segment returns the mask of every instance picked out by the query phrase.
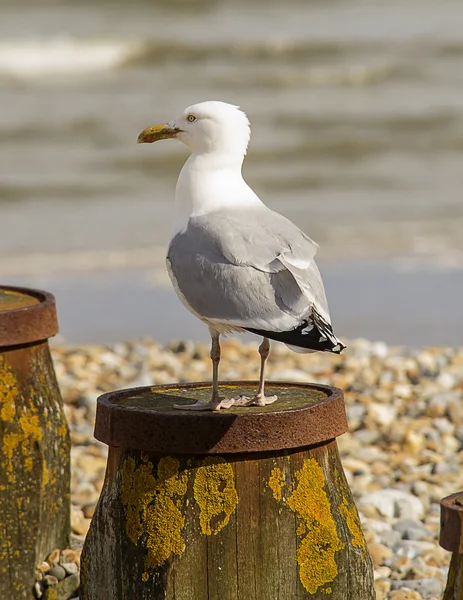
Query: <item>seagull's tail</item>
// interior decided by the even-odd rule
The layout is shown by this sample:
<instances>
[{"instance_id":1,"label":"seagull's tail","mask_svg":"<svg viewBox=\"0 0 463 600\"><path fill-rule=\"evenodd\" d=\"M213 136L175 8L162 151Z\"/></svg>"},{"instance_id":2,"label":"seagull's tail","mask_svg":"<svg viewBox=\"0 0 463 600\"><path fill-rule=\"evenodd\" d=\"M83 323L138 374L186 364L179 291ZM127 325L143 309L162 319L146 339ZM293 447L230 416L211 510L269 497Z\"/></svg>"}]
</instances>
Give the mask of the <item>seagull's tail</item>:
<instances>
[{"instance_id":1,"label":"seagull's tail","mask_svg":"<svg viewBox=\"0 0 463 600\"><path fill-rule=\"evenodd\" d=\"M346 345L341 342L338 338L336 338L337 342L332 348L323 348L322 351L331 352L337 354L341 354L346 347ZM290 344L286 344L288 348L297 353L303 354L308 353L313 353L320 350L297 346Z\"/></svg>"},{"instance_id":2,"label":"seagull's tail","mask_svg":"<svg viewBox=\"0 0 463 600\"><path fill-rule=\"evenodd\" d=\"M316 352L316 350L304 348L296 346L290 344L286 344L287 347L291 350L297 353L301 354L312 353Z\"/></svg>"},{"instance_id":3,"label":"seagull's tail","mask_svg":"<svg viewBox=\"0 0 463 600\"><path fill-rule=\"evenodd\" d=\"M245 329L251 332L273 340L283 342L292 350L299 353L308 353L316 351L324 351L339 354L347 347L336 336L333 331L331 324L314 309L311 316L303 321L299 326L291 330L285 331L269 331L246 328Z\"/></svg>"}]
</instances>

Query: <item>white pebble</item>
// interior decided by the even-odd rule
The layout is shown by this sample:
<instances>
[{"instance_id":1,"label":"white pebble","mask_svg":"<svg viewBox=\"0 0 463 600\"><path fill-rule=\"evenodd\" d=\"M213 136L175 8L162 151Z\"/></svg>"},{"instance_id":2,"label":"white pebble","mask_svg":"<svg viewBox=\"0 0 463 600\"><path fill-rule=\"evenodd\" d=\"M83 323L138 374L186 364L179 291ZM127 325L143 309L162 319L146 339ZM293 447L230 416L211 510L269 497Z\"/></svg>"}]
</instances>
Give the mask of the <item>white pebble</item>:
<instances>
[{"instance_id":1,"label":"white pebble","mask_svg":"<svg viewBox=\"0 0 463 600\"><path fill-rule=\"evenodd\" d=\"M359 501L359 506L366 505L373 505L378 511L382 515L390 519L395 517L406 518L411 518L414 514L416 518L421 518L424 513L424 509L423 504L419 498L401 490L395 489L385 489L374 492L372 492L361 497Z\"/></svg>"}]
</instances>

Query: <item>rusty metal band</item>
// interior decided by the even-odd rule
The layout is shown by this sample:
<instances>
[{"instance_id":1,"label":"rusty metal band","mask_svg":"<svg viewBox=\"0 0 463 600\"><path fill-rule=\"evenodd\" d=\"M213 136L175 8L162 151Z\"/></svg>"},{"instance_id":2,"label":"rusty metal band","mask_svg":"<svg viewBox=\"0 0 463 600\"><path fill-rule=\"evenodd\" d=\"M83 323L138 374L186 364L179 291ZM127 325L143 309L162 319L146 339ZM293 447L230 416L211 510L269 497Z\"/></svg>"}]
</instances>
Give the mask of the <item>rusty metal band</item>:
<instances>
[{"instance_id":1,"label":"rusty metal band","mask_svg":"<svg viewBox=\"0 0 463 600\"><path fill-rule=\"evenodd\" d=\"M43 340L55 335L58 331L58 325L54 295L47 292L40 290L28 288L7 286L0 286L0 291L23 294L30 297L37 302L28 306L4 310L0 310L0 348L5 347L27 344Z\"/></svg>"},{"instance_id":2,"label":"rusty metal band","mask_svg":"<svg viewBox=\"0 0 463 600\"><path fill-rule=\"evenodd\" d=\"M114 447L122 447L166 454L211 454L260 452L304 447L319 444L333 439L348 430L343 393L340 389L324 385L268 382L267 387L293 389L300 395L302 390L316 390L325 394L320 401L314 402L292 409L278 410L278 400L270 411L260 412L243 410L239 412L227 411L212 412L208 411L194 412L151 409L120 405L121 401L129 401L136 393L137 399L145 395L147 400L155 394L174 389L191 390L193 395L195 388L210 386L210 383L196 383L145 387L106 393L98 398L95 429L95 438ZM258 383L247 381L223 382L220 385L251 387Z\"/></svg>"}]
</instances>

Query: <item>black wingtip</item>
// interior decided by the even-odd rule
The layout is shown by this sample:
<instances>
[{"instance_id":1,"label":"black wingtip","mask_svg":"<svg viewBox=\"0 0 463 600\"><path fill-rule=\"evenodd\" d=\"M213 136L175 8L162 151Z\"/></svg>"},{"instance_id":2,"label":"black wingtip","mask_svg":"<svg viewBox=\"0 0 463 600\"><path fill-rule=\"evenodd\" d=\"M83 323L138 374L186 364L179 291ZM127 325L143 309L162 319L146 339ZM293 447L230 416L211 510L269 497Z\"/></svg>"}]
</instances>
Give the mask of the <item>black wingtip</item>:
<instances>
[{"instance_id":1,"label":"black wingtip","mask_svg":"<svg viewBox=\"0 0 463 600\"><path fill-rule=\"evenodd\" d=\"M329 351L336 354L340 354L345 350L347 346L344 344L338 339L337 342L337 344L334 344L332 348Z\"/></svg>"},{"instance_id":2,"label":"black wingtip","mask_svg":"<svg viewBox=\"0 0 463 600\"><path fill-rule=\"evenodd\" d=\"M313 308L312 314L301 322L297 327L291 330L280 332L260 330L250 328L246 328L246 330L255 334L296 347L317 351L331 352L337 354L341 354L346 347L334 334L331 324L325 319Z\"/></svg>"},{"instance_id":3,"label":"black wingtip","mask_svg":"<svg viewBox=\"0 0 463 600\"><path fill-rule=\"evenodd\" d=\"M284 343L291 346L317 351L331 352L337 354L341 354L346 347L343 343L332 334L332 338L324 335L316 327L308 333L300 333L307 325L303 324L295 329L283 332L276 332L246 328L247 331L277 341Z\"/></svg>"}]
</instances>

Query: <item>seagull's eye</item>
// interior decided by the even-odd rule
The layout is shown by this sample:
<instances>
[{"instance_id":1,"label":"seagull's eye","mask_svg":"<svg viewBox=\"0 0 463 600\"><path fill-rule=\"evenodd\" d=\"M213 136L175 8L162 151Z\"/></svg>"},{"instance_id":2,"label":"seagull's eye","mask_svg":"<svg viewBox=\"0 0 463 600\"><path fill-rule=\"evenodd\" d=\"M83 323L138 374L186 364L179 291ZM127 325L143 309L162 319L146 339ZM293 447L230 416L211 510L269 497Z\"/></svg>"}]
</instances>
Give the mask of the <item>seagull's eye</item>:
<instances>
[{"instance_id":1,"label":"seagull's eye","mask_svg":"<svg viewBox=\"0 0 463 600\"><path fill-rule=\"evenodd\" d=\"M190 114L187 118L188 122L192 123L196 121L196 117L194 115Z\"/></svg>"}]
</instances>

